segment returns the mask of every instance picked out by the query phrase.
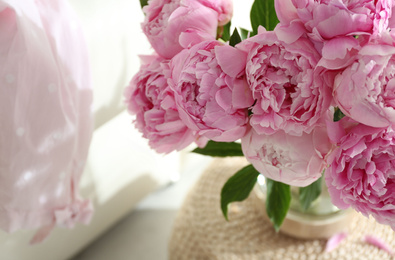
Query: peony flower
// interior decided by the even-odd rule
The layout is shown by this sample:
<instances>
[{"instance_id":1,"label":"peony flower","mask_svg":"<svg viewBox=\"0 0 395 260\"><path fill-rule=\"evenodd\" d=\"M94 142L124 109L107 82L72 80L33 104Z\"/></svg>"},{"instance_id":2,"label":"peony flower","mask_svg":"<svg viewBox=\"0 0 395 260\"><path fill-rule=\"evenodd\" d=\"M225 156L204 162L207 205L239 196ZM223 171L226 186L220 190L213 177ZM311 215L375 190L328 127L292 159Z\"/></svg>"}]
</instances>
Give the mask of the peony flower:
<instances>
[{"instance_id":1,"label":"peony flower","mask_svg":"<svg viewBox=\"0 0 395 260\"><path fill-rule=\"evenodd\" d=\"M331 123L328 128L328 132L339 133L331 138L338 146L331 154L328 159L329 167L325 173L326 183L334 205L342 209L346 209L350 206L366 216L371 215L380 223L389 225L395 230L395 132L390 128L375 128L360 124L346 117L336 123Z\"/></svg>"},{"instance_id":2,"label":"peony flower","mask_svg":"<svg viewBox=\"0 0 395 260\"><path fill-rule=\"evenodd\" d=\"M145 20L142 24L142 29L152 46L158 54L165 58L171 58L183 49L205 40L215 40L219 18L223 22L230 18L233 9L229 5L227 0L218 1L212 0L150 0L147 6L142 9L146 15Z\"/></svg>"},{"instance_id":3,"label":"peony flower","mask_svg":"<svg viewBox=\"0 0 395 260\"><path fill-rule=\"evenodd\" d=\"M162 58L154 56L142 56L141 58L143 63L139 71L133 78L124 93L128 110L132 115L136 115L135 124L137 129L144 134L142 135L149 140L149 145L159 153L168 153L175 150L180 150L186 147L196 139L193 132L187 128L180 118L175 104L173 92L169 89L165 75L168 70L168 62Z\"/></svg>"},{"instance_id":4,"label":"peony flower","mask_svg":"<svg viewBox=\"0 0 395 260\"><path fill-rule=\"evenodd\" d=\"M256 102L252 109L253 114L249 122L258 134L273 134L280 130L284 130L288 134L301 136L304 132L310 133L323 113L328 109L331 101L330 85L332 81L329 73L321 74L321 70L315 69L320 56L308 39L300 38L290 45L279 40L274 32L265 31L260 28L258 35L248 39L236 47L247 52L248 56L246 67L246 77Z\"/></svg>"},{"instance_id":5,"label":"peony flower","mask_svg":"<svg viewBox=\"0 0 395 260\"><path fill-rule=\"evenodd\" d=\"M277 27L276 33L280 40L291 43L303 34L307 34L314 44L318 52L322 54L323 59L320 64L326 68L331 69L336 69L344 67L354 61L354 56L357 51L368 42L380 36L381 33L387 32L395 26L395 19L392 18L392 10L395 2L388 0L322 0L275 0L276 12L281 23ZM358 40L353 37L358 35Z\"/></svg>"},{"instance_id":6,"label":"peony flower","mask_svg":"<svg viewBox=\"0 0 395 260\"><path fill-rule=\"evenodd\" d=\"M325 157L331 146L330 142L323 127L318 127L310 134L304 134L300 136L291 136L282 131L279 131L272 135L259 135L252 127L249 131L241 140L243 152L246 158L255 168L259 172L266 177L287 184L295 186L306 186L312 183L321 177L322 172L326 166Z\"/></svg>"},{"instance_id":7,"label":"peony flower","mask_svg":"<svg viewBox=\"0 0 395 260\"><path fill-rule=\"evenodd\" d=\"M377 127L387 127L395 123L395 81L394 77L395 73L395 47L387 45L367 45L359 51L357 58L359 58L336 76L333 93L334 99L341 109L343 113L357 121L370 126Z\"/></svg>"},{"instance_id":8,"label":"peony flower","mask_svg":"<svg viewBox=\"0 0 395 260\"><path fill-rule=\"evenodd\" d=\"M224 45L218 41L206 41L184 50L175 56L170 62L171 76L168 81L170 86L175 93L175 99L181 118L188 127L198 132L198 134L215 141L231 142L240 138L244 135L248 118L247 113L247 109L253 102L248 86L244 77L244 70L246 55L231 46Z\"/></svg>"},{"instance_id":9,"label":"peony flower","mask_svg":"<svg viewBox=\"0 0 395 260\"><path fill-rule=\"evenodd\" d=\"M307 33L313 38L319 41L324 41L343 36L365 34L375 35L395 26L391 18L392 14L392 9L394 5L393 1L389 0L323 0L275 0L276 12L281 23L282 28L286 30L289 27L298 28L300 33L301 24Z\"/></svg>"}]
</instances>

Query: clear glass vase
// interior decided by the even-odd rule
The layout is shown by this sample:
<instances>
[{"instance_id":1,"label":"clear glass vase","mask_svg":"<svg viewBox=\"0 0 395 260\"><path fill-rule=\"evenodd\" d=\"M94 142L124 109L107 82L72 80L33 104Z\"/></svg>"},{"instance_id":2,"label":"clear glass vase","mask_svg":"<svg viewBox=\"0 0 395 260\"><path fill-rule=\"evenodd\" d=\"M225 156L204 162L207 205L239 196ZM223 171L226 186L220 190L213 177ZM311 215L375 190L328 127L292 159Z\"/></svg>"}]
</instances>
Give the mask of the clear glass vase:
<instances>
[{"instance_id":1,"label":"clear glass vase","mask_svg":"<svg viewBox=\"0 0 395 260\"><path fill-rule=\"evenodd\" d=\"M349 210L341 210L339 209L331 203L331 199L324 181L322 181L322 191L319 197L311 203L311 205L308 209L304 211L299 200L299 187L291 187L291 204L286 217L280 229L280 232L294 237L306 239L326 239L337 233L344 232L349 228L355 211ZM260 174L255 189L256 193L263 203L263 208L266 198L266 185L265 178Z\"/></svg>"}]
</instances>

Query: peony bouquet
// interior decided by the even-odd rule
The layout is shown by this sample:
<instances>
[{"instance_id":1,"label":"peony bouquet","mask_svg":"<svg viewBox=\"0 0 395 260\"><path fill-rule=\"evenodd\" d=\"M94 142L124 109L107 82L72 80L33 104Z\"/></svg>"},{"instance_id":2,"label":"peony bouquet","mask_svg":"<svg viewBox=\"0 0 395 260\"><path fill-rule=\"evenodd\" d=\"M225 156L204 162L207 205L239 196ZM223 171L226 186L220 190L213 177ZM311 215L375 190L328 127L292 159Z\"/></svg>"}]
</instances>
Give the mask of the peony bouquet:
<instances>
[{"instance_id":1,"label":"peony bouquet","mask_svg":"<svg viewBox=\"0 0 395 260\"><path fill-rule=\"evenodd\" d=\"M259 174L266 176L268 185L268 200L276 201L275 205L267 207L267 213L278 230L290 205L290 186L302 187L309 196L304 196L303 203L308 206L316 196L317 185L323 176L334 205L342 209L351 207L367 216L371 215L379 222L395 228L395 133L393 129L395 122L395 33L391 30L395 25L395 19L392 15L394 1L387 0L255 0L250 13L252 31L231 25L232 5L231 0L150 0L142 4L145 15L142 29L155 51L152 55L141 57L142 64L140 70L133 78L125 91L126 102L130 113L136 116L134 123L156 152L165 153L182 149L194 142L200 147L194 152L215 156L244 156L252 164L238 171L223 187L221 201L223 213L227 217L227 204L245 199L252 189Z\"/></svg>"}]
</instances>

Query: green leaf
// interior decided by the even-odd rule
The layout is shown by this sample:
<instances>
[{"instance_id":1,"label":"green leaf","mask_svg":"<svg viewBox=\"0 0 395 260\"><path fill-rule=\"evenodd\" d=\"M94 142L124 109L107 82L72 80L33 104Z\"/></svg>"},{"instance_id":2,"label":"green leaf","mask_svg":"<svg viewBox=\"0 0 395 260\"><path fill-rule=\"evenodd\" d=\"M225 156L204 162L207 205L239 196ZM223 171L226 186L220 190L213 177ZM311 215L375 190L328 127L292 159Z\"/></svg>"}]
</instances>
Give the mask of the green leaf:
<instances>
[{"instance_id":1,"label":"green leaf","mask_svg":"<svg viewBox=\"0 0 395 260\"><path fill-rule=\"evenodd\" d=\"M217 32L217 36L218 40L220 38L225 42L229 41L229 40L231 36L230 34L231 22L230 22L225 25L220 27L218 27Z\"/></svg>"},{"instance_id":2,"label":"green leaf","mask_svg":"<svg viewBox=\"0 0 395 260\"><path fill-rule=\"evenodd\" d=\"M316 200L321 193L322 189L322 177L308 186L299 188L299 200L302 208L305 212L308 209L313 201Z\"/></svg>"},{"instance_id":3,"label":"green leaf","mask_svg":"<svg viewBox=\"0 0 395 260\"><path fill-rule=\"evenodd\" d=\"M148 0L140 0L140 3L142 9L145 5L148 5Z\"/></svg>"},{"instance_id":4,"label":"green leaf","mask_svg":"<svg viewBox=\"0 0 395 260\"><path fill-rule=\"evenodd\" d=\"M267 191L266 204L266 211L270 219L273 224L276 231L279 230L285 218L287 213L290 206L291 198L291 191L289 185L266 178Z\"/></svg>"},{"instance_id":5,"label":"green leaf","mask_svg":"<svg viewBox=\"0 0 395 260\"><path fill-rule=\"evenodd\" d=\"M231 37L230 36L229 45L234 47L236 45L242 41L242 40L238 32L237 28L235 28Z\"/></svg>"},{"instance_id":6,"label":"green leaf","mask_svg":"<svg viewBox=\"0 0 395 260\"><path fill-rule=\"evenodd\" d=\"M335 107L335 109L333 121L336 122L342 119L345 115L338 107Z\"/></svg>"},{"instance_id":7,"label":"green leaf","mask_svg":"<svg viewBox=\"0 0 395 260\"><path fill-rule=\"evenodd\" d=\"M228 210L228 205L233 202L238 201L242 201L246 199L249 195L254 186L257 181L257 176L258 178L259 173L252 165L248 165L240 170L230 178L228 180L223 187L221 193L221 208L224 216L227 221L229 216L227 216Z\"/></svg>"},{"instance_id":8,"label":"green leaf","mask_svg":"<svg viewBox=\"0 0 395 260\"><path fill-rule=\"evenodd\" d=\"M241 39L244 40L248 38L250 31L247 31L249 30L243 28L239 28L240 30L241 35Z\"/></svg>"},{"instance_id":9,"label":"green leaf","mask_svg":"<svg viewBox=\"0 0 395 260\"><path fill-rule=\"evenodd\" d=\"M255 0L252 6L250 13L250 19L253 31L251 36L256 35L258 30L259 25L263 26L269 31L273 30L275 27L279 22L279 21L276 15L274 4L274 0Z\"/></svg>"},{"instance_id":10,"label":"green leaf","mask_svg":"<svg viewBox=\"0 0 395 260\"><path fill-rule=\"evenodd\" d=\"M241 145L240 143L230 142L219 142L209 141L205 147L203 148L196 148L191 152L209 156L217 157L238 156L244 156L243 151L242 153Z\"/></svg>"}]
</instances>

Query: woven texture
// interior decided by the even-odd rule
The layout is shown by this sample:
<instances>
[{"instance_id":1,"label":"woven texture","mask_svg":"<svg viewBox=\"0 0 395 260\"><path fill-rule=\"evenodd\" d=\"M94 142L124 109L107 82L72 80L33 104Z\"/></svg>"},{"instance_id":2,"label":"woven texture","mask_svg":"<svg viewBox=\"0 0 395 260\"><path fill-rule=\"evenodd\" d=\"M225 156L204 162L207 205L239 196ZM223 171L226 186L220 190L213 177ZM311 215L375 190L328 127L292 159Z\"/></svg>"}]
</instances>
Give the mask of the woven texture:
<instances>
[{"instance_id":1,"label":"woven texture","mask_svg":"<svg viewBox=\"0 0 395 260\"><path fill-rule=\"evenodd\" d=\"M363 237L369 234L382 239L393 248L395 248L394 232L390 227L378 224L372 219L368 219L358 213L351 223L349 235L336 249L330 252L324 252L327 240L305 240L297 239L275 232L270 223L264 218L264 208L259 206L261 202L253 192L246 201L231 204L229 211L229 222L225 221L220 209L220 193L223 185L231 175L248 163L242 158L231 158L229 159L216 159L213 163L203 174L192 190L191 190L178 214L174 224L169 246L169 259L173 260L218 259L229 260L279 259L283 260L294 259L300 260L325 259L334 259L338 260L347 259L369 260L376 259L394 259L386 252L364 242Z\"/></svg>"}]
</instances>

